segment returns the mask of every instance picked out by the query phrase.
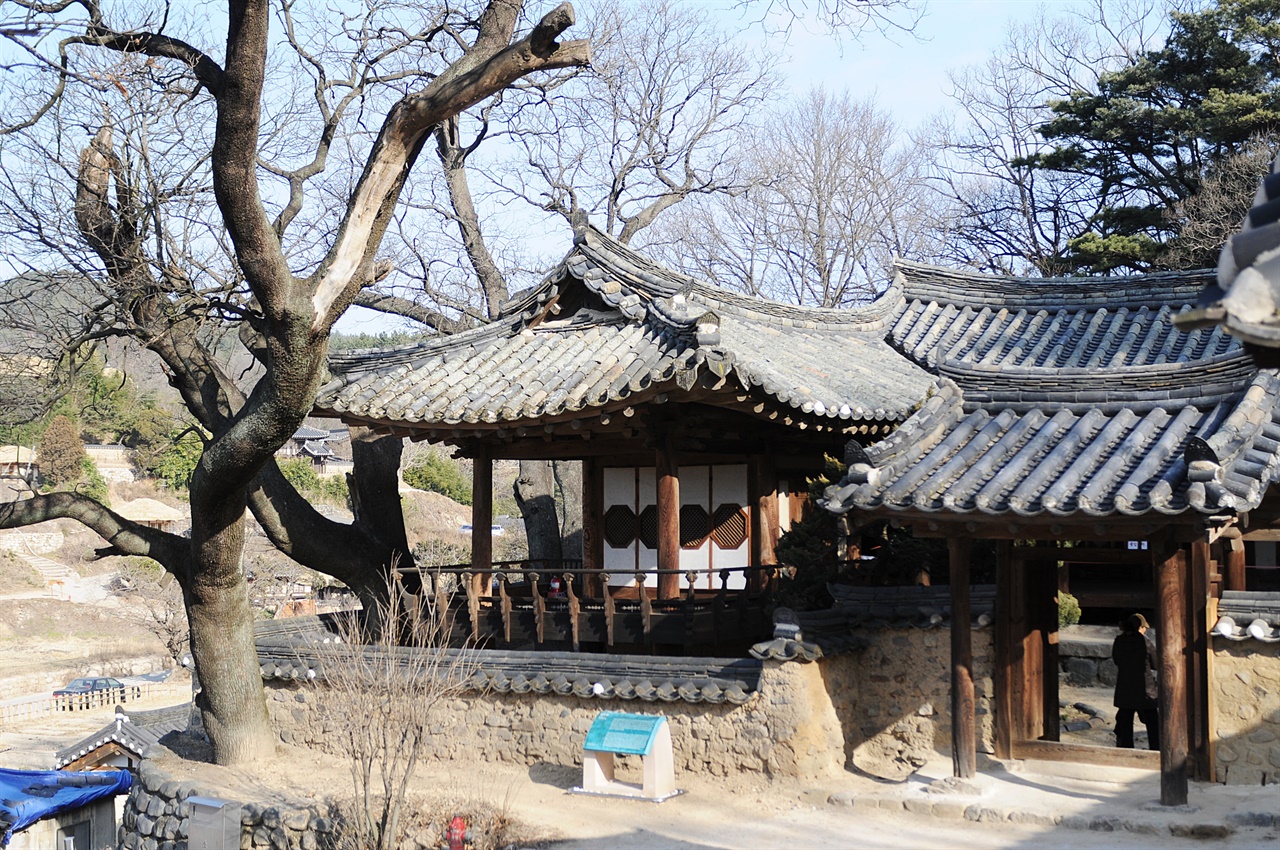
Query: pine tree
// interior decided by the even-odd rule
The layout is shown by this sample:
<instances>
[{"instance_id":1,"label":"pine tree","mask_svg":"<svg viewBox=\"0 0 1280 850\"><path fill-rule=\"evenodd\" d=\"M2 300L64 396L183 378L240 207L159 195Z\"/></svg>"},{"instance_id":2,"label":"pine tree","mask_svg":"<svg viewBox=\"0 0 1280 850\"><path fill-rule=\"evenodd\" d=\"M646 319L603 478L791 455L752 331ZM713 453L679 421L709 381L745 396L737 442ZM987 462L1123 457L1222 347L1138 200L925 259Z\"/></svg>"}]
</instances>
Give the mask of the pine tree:
<instances>
[{"instance_id":1,"label":"pine tree","mask_svg":"<svg viewBox=\"0 0 1280 850\"><path fill-rule=\"evenodd\" d=\"M59 415L51 421L40 442L38 460L42 476L50 483L56 486L71 484L79 479L83 471L87 455L76 428L69 418Z\"/></svg>"}]
</instances>

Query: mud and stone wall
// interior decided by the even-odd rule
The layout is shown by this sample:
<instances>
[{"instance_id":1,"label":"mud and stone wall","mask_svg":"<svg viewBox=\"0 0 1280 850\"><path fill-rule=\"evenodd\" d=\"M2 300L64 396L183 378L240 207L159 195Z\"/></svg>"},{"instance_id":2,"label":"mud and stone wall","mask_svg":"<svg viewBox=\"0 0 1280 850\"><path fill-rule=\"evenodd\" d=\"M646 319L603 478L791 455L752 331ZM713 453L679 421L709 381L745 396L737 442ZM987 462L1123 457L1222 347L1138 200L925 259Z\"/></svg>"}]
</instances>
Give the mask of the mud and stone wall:
<instances>
[{"instance_id":1,"label":"mud and stone wall","mask_svg":"<svg viewBox=\"0 0 1280 850\"><path fill-rule=\"evenodd\" d=\"M586 732L600 710L613 710L666 715L671 726L676 771L716 776L824 776L840 770L844 763L840 722L828 696L820 667L814 664L766 662L758 693L744 705L674 702L606 701L571 696L492 693L460 697L447 702L432 728L426 759L524 763L548 762L565 765L580 764ZM338 726L330 712L339 709L328 701L323 683L268 682L268 707L282 742L336 752Z\"/></svg>"},{"instance_id":2,"label":"mud and stone wall","mask_svg":"<svg viewBox=\"0 0 1280 850\"><path fill-rule=\"evenodd\" d=\"M869 645L863 652L822 661L827 688L844 731L846 760L855 767L886 779L901 779L938 753L951 754L950 677L950 633L947 627L868 630L862 633ZM993 674L992 629L985 628L972 631L977 738L979 752L993 752Z\"/></svg>"},{"instance_id":3,"label":"mud and stone wall","mask_svg":"<svg viewBox=\"0 0 1280 850\"><path fill-rule=\"evenodd\" d=\"M542 761L566 765L581 763L583 741L595 716L602 710L665 714L671 725L676 771L714 776L813 777L834 773L852 765L886 778L902 778L937 754L950 753L950 640L947 628L867 631L868 649L811 663L766 661L757 694L743 706L674 702L605 701L574 696L492 693L460 697L448 702L432 729L427 758L533 764ZM336 752L338 727L322 683L269 682L268 707L283 742ZM991 630L973 631L978 749L992 751L992 669Z\"/></svg>"},{"instance_id":4,"label":"mud and stone wall","mask_svg":"<svg viewBox=\"0 0 1280 850\"><path fill-rule=\"evenodd\" d=\"M1257 785L1262 784L1280 784L1280 645L1255 640L1233 641L1214 636L1212 665L1213 733L1216 740L1214 756L1217 781L1229 784Z\"/></svg>"},{"instance_id":5,"label":"mud and stone wall","mask_svg":"<svg viewBox=\"0 0 1280 850\"><path fill-rule=\"evenodd\" d=\"M303 850L320 850L334 846L334 822L323 812L313 807L236 800L224 794L224 789L203 786L190 780L179 781L167 767L164 749L156 747L140 765L138 776L125 802L119 833L119 850L185 850L196 845L190 843L192 797L209 797L228 800L240 806L240 840L237 846L243 850L277 850L281 848L299 848Z\"/></svg>"}]
</instances>

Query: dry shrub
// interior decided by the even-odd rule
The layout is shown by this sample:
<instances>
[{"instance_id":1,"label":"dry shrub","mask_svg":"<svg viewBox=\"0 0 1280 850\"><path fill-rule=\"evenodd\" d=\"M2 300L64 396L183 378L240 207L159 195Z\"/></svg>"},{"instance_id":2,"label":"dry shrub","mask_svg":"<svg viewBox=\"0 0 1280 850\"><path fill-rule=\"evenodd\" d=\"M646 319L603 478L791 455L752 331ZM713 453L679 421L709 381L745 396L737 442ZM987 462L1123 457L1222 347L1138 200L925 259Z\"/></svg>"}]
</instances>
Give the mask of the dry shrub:
<instances>
[{"instance_id":1,"label":"dry shrub","mask_svg":"<svg viewBox=\"0 0 1280 850\"><path fill-rule=\"evenodd\" d=\"M355 800L343 809L344 846L361 850L392 850L405 846L407 790L427 740L431 723L446 701L462 692L475 668L474 653L468 648L448 648L447 597L430 598L410 595L396 578L392 578L385 603L371 616L350 613L338 621L341 642L324 645L320 674L325 688L318 699L326 708L328 724L335 729L335 740L349 764Z\"/></svg>"}]
</instances>

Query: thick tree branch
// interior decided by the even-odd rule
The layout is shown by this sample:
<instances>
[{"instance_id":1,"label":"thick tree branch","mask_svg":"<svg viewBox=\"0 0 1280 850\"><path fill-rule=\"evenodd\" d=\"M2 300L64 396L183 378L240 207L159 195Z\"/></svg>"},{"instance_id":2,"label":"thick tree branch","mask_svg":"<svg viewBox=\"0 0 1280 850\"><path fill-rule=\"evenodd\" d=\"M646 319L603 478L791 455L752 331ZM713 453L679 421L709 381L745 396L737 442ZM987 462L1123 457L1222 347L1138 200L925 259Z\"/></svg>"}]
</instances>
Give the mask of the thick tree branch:
<instances>
[{"instance_id":1,"label":"thick tree branch","mask_svg":"<svg viewBox=\"0 0 1280 850\"><path fill-rule=\"evenodd\" d=\"M185 581L190 576L189 542L186 538L126 520L108 509L95 500L72 492L58 492L46 495L37 495L0 506L0 528L18 528L58 518L74 519L97 533L122 553L149 557L160 563L180 580Z\"/></svg>"},{"instance_id":2,"label":"thick tree branch","mask_svg":"<svg viewBox=\"0 0 1280 850\"><path fill-rule=\"evenodd\" d=\"M363 307L392 315L396 315L411 319L444 334L457 333L472 327L471 323L454 319L438 311L429 308L409 299L363 290L356 297L353 303Z\"/></svg>"},{"instance_id":3,"label":"thick tree branch","mask_svg":"<svg viewBox=\"0 0 1280 850\"><path fill-rule=\"evenodd\" d=\"M566 3L547 14L528 36L486 57L478 54L474 62L456 64L420 92L406 96L388 113L333 245L320 271L313 301L315 316L314 330L327 329L354 299L363 267L372 260L408 174L416 159L427 132L434 126L499 91L531 72L587 65L591 55L588 41L558 43L554 39L574 22L572 7ZM495 2L490 9L511 4Z\"/></svg>"}]
</instances>

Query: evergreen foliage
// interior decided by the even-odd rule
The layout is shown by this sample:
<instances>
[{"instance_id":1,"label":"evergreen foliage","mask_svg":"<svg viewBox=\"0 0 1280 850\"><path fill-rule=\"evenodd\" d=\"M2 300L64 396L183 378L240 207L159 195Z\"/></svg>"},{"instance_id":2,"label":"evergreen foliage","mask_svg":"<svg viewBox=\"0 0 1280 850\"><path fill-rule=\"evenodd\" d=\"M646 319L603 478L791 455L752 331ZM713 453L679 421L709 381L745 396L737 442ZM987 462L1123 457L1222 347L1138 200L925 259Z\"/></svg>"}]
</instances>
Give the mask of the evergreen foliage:
<instances>
[{"instance_id":1,"label":"evergreen foliage","mask_svg":"<svg viewBox=\"0 0 1280 850\"><path fill-rule=\"evenodd\" d=\"M473 496L471 484L456 461L432 449L412 461L404 471L403 476L405 483L417 489L438 492L463 505L471 505Z\"/></svg>"},{"instance_id":2,"label":"evergreen foliage","mask_svg":"<svg viewBox=\"0 0 1280 850\"><path fill-rule=\"evenodd\" d=\"M1017 164L1093 178L1104 204L1083 231L1070 240L1069 264L1076 272L1105 274L1115 271L1145 271L1160 267L1182 229L1181 205L1199 192L1206 177L1222 162L1243 152L1253 138L1275 136L1280 128L1280 0L1221 0L1217 5L1193 12L1171 12L1171 32L1162 49L1141 53L1123 68L1101 76L1096 91L1080 91L1051 105L1056 117L1039 127L1041 135L1056 146ZM1192 256L1178 255L1183 266L1208 266L1217 261L1213 251L1202 249ZM1250 198L1240 197L1242 216Z\"/></svg>"},{"instance_id":3,"label":"evergreen foliage","mask_svg":"<svg viewBox=\"0 0 1280 850\"><path fill-rule=\"evenodd\" d=\"M83 458L81 473L77 489L81 494L94 499L105 505L110 506L108 485L93 460L87 456Z\"/></svg>"},{"instance_id":4,"label":"evergreen foliage","mask_svg":"<svg viewBox=\"0 0 1280 850\"><path fill-rule=\"evenodd\" d=\"M39 446L38 457L41 474L49 484L60 487L73 484L82 476L85 462L88 458L76 426L64 415L58 415L53 418L45 430Z\"/></svg>"},{"instance_id":5,"label":"evergreen foliage","mask_svg":"<svg viewBox=\"0 0 1280 850\"><path fill-rule=\"evenodd\" d=\"M188 429L180 433L169 437L163 446L151 454L149 463L143 465L141 456L139 462L149 475L175 490L184 490L189 487L191 477L199 461L203 448L203 440L195 431Z\"/></svg>"}]
</instances>

